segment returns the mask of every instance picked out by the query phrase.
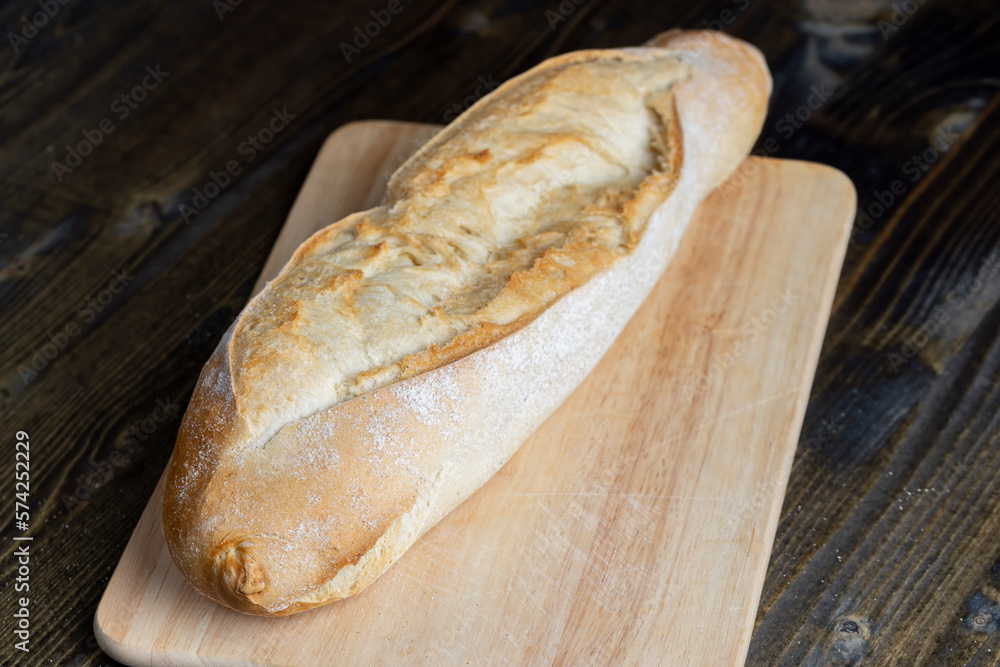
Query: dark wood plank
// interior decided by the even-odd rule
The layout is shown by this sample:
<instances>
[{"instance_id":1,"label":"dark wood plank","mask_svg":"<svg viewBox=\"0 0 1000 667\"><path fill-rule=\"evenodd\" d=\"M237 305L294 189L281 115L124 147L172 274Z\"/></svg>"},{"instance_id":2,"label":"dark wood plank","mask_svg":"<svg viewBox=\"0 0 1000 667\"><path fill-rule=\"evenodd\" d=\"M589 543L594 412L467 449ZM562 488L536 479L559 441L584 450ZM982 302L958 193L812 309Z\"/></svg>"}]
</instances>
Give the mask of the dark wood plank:
<instances>
[{"instance_id":1,"label":"dark wood plank","mask_svg":"<svg viewBox=\"0 0 1000 667\"><path fill-rule=\"evenodd\" d=\"M999 174L1000 102L990 81L997 75L997 18L977 16L966 7L926 5L879 49L879 59L849 75L829 104L818 111L791 146L795 156L833 163L851 174L859 189L861 214L839 290L785 503L747 664L765 665L876 664L995 664L998 650L991 606L998 593L990 571L1000 554L994 480L1000 461L996 415L1000 397L997 391L1000 243L995 182ZM893 63L907 63L907 72L925 82L919 97ZM912 159L928 149L929 169L923 172ZM940 136L966 135L946 152Z\"/></svg>"},{"instance_id":2,"label":"dark wood plank","mask_svg":"<svg viewBox=\"0 0 1000 667\"><path fill-rule=\"evenodd\" d=\"M903 203L875 241L874 256L855 281L845 275L838 316L830 328L785 504L751 652L750 664L856 664L862 657L880 664L992 664L999 648L990 610L999 593L991 569L1000 555L1000 522L996 521L1000 390L997 379L1000 368L1000 230L995 213L1000 202L994 183L1000 175L1000 104L992 104L972 141L964 141L915 193Z\"/></svg>"},{"instance_id":3,"label":"dark wood plank","mask_svg":"<svg viewBox=\"0 0 1000 667\"><path fill-rule=\"evenodd\" d=\"M757 150L833 164L853 177L866 211L899 179L906 190L869 221L860 219L839 291L778 533L748 664L993 664L1000 592L996 476L998 279L970 292L980 260L997 249L998 31L993 3L928 1L886 36L878 25L894 12L875 4L730 0L634 4L623 0L408 3L350 63L340 49L386 2L239 4L220 18L208 1L129 3L119 0L72 0L16 52L7 38L0 48L0 235L0 431L8 442L19 428L32 434L32 663L111 664L92 641L91 618L102 590L168 457L180 418L163 412L156 401L184 407L201 366L244 302L321 140L343 123L366 117L443 123L474 98L481 81L500 82L556 52L636 44L669 27L721 27L762 47L775 73L775 97ZM5 522L0 571L0 635L11 637L14 526ZM51 166L106 118L116 126L73 171L56 178ZM928 147L943 126L963 137L914 182L905 164ZM239 146L285 107L294 118L248 163ZM183 213L229 160L239 160L241 170L198 216ZM159 65L168 74L124 119L115 100ZM0 7L4 36L39 9L35 1L15 0ZM101 298L116 270L135 277L98 312L88 299ZM19 373L52 339L65 345L31 377ZM952 316L924 340L919 329L934 318L939 307ZM817 110L807 108L813 85L832 92ZM807 111L801 128L781 123L787 114ZM0 457L0 477L11 478L13 454ZM8 641L0 649L5 665L20 657ZM0 494L11 507L9 485Z\"/></svg>"}]
</instances>

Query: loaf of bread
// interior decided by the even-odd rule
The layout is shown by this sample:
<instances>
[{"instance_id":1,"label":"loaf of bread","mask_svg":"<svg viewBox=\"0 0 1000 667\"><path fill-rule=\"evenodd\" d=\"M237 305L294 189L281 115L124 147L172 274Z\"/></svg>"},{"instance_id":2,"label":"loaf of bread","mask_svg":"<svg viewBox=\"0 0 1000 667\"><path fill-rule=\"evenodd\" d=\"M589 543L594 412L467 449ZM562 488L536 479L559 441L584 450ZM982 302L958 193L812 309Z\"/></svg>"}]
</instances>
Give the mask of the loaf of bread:
<instances>
[{"instance_id":1,"label":"loaf of bread","mask_svg":"<svg viewBox=\"0 0 1000 667\"><path fill-rule=\"evenodd\" d=\"M356 594L394 563L420 536L488 480L594 367L660 277L696 207L746 156L762 125L771 84L764 59L753 47L718 33L671 31L640 48L575 52L551 59L504 84L471 107L398 169L390 181L385 205L337 221L307 240L273 281L247 305L223 338L199 378L169 465L163 499L163 525L171 557L196 590L238 611L262 615L290 614Z\"/></svg>"}]
</instances>

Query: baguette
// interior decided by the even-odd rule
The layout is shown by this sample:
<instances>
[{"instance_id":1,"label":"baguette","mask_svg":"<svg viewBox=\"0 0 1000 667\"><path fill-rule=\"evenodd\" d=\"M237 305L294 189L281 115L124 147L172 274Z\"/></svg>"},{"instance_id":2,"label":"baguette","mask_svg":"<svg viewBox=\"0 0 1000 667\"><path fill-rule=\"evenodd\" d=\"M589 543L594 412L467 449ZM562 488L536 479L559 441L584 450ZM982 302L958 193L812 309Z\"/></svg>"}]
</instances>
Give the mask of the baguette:
<instances>
[{"instance_id":1,"label":"baguette","mask_svg":"<svg viewBox=\"0 0 1000 667\"><path fill-rule=\"evenodd\" d=\"M670 31L640 48L583 51L556 57L507 82L469 108L400 167L389 181L386 205L349 216L314 234L232 324L203 370L181 425L162 496L164 532L172 559L196 590L235 610L258 615L288 615L359 593L398 559L420 536L488 480L594 367L661 276L699 202L725 179L747 154L763 123L771 82L763 57L752 46L718 33Z\"/></svg>"}]
</instances>

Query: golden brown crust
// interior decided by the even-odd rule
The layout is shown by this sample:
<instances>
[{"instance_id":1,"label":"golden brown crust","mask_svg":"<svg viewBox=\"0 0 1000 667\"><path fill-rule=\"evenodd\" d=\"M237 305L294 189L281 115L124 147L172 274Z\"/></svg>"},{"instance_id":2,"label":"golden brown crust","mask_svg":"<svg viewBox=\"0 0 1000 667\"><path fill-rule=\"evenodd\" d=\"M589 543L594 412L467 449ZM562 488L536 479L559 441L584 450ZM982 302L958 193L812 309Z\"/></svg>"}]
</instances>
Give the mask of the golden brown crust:
<instances>
[{"instance_id":1,"label":"golden brown crust","mask_svg":"<svg viewBox=\"0 0 1000 667\"><path fill-rule=\"evenodd\" d=\"M694 208L746 155L763 119L770 81L759 53L738 41L710 33L673 33L656 41L661 47L579 52L551 59L480 100L399 168L389 183L388 205L348 217L306 240L277 278L247 306L206 365L183 422L164 488L164 530L172 557L196 590L242 612L285 615L356 593L369 584L425 531L490 477L594 365L663 270Z\"/></svg>"}]
</instances>

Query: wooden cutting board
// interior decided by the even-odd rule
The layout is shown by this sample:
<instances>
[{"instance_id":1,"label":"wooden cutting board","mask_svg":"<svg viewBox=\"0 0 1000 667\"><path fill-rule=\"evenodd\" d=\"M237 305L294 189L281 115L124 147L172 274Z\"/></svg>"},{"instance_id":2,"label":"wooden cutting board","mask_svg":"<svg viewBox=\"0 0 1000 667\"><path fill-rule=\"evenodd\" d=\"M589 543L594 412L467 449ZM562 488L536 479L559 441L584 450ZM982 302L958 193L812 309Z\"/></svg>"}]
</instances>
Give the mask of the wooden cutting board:
<instances>
[{"instance_id":1,"label":"wooden cutting board","mask_svg":"<svg viewBox=\"0 0 1000 667\"><path fill-rule=\"evenodd\" d=\"M371 587L358 596L288 618L260 618L235 613L195 593L172 563L161 534L161 480L109 583L95 616L95 631L105 652L129 665L234 665L563 664L736 665L744 661L788 474L800 429L853 215L856 195L847 177L828 167L810 163L752 158L701 206L665 276L593 373L490 482L419 541ZM390 173L438 128L385 121L347 125L329 138L320 152L256 287L275 275L302 239L346 214L378 204Z\"/></svg>"}]
</instances>

